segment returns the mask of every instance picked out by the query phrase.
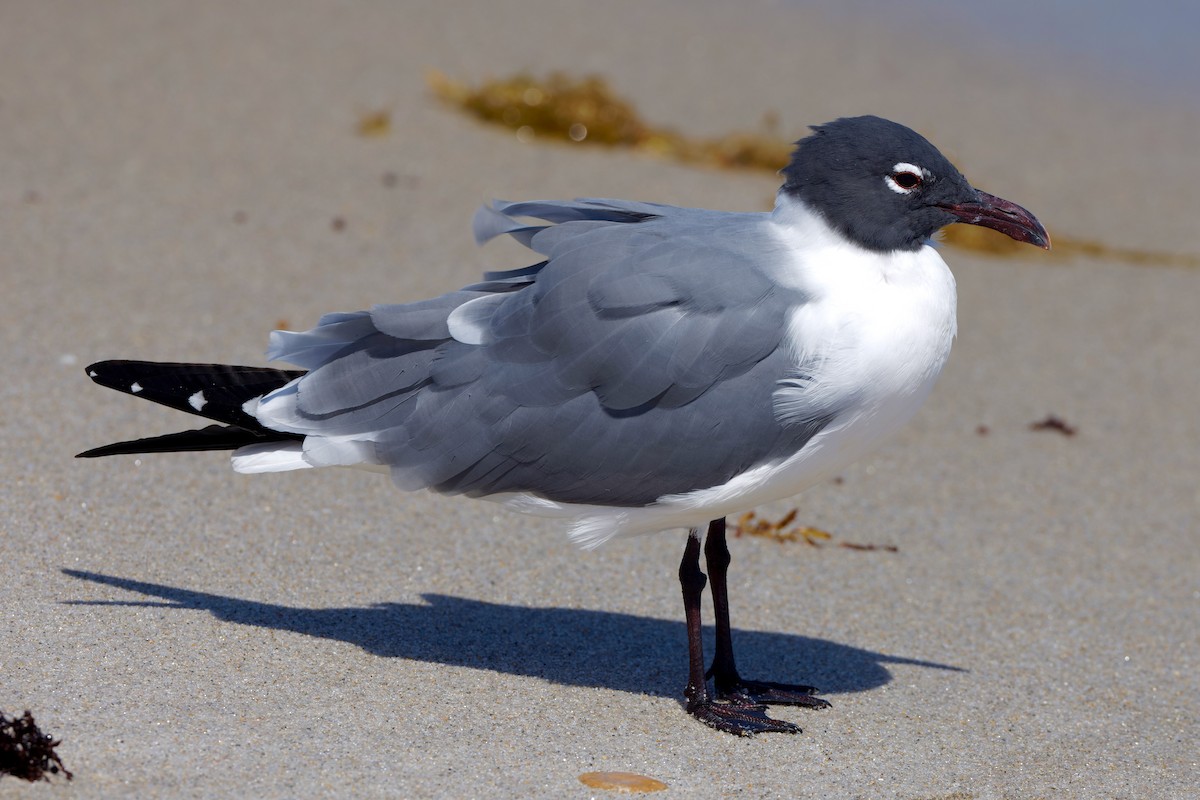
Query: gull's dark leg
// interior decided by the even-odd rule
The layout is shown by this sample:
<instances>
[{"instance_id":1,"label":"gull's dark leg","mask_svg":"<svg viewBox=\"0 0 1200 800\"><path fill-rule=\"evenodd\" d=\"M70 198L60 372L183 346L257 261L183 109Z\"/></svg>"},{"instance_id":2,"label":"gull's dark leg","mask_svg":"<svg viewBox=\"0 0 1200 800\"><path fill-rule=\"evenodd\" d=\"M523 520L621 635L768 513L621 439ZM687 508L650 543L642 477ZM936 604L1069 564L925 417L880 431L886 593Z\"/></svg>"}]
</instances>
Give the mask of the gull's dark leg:
<instances>
[{"instance_id":1,"label":"gull's dark leg","mask_svg":"<svg viewBox=\"0 0 1200 800\"><path fill-rule=\"evenodd\" d=\"M715 652L712 667L707 674L715 677L715 686L718 696L729 693L729 680L739 681L732 647L727 588L727 572L731 559L726 540L726 522L724 518L710 522L704 548L706 563L712 578L712 593L715 618Z\"/></svg>"},{"instance_id":2,"label":"gull's dark leg","mask_svg":"<svg viewBox=\"0 0 1200 800\"><path fill-rule=\"evenodd\" d=\"M692 529L689 534L679 570L679 576L683 596L688 642L689 666L688 681L684 694L688 701L688 709L691 713L693 704L707 702L709 698L706 682L701 631L701 603L702 593L707 581L705 574L700 570L699 561L700 542L698 529Z\"/></svg>"},{"instance_id":3,"label":"gull's dark leg","mask_svg":"<svg viewBox=\"0 0 1200 800\"><path fill-rule=\"evenodd\" d=\"M686 711L717 730L745 736L761 732L799 732L798 728L792 724L767 717L761 706L743 703L718 702L709 692L706 681L701 633L701 608L702 592L708 580L699 565L701 531L697 528L690 531L679 571L684 603L688 639L689 667L688 683L685 689Z\"/></svg>"},{"instance_id":4,"label":"gull's dark leg","mask_svg":"<svg viewBox=\"0 0 1200 800\"><path fill-rule=\"evenodd\" d=\"M797 705L814 708L824 708L830 705L826 700L814 696L816 689L810 686L792 685L742 679L737 671L732 646L727 589L727 572L731 559L726 540L726 523L723 517L710 523L704 549L706 561L710 573L715 617L716 636L714 660L707 674L713 678L717 698L735 704L753 707L763 704L778 704Z\"/></svg>"}]
</instances>

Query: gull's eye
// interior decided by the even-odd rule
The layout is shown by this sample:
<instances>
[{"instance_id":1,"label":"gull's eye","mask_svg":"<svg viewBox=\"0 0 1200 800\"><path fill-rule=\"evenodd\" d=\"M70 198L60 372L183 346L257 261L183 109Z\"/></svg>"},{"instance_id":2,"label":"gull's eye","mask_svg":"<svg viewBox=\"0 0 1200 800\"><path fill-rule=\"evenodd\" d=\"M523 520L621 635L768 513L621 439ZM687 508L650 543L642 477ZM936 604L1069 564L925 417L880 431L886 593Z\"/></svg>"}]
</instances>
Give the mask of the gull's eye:
<instances>
[{"instance_id":1,"label":"gull's eye","mask_svg":"<svg viewBox=\"0 0 1200 800\"><path fill-rule=\"evenodd\" d=\"M925 179L925 173L923 169L911 164L901 163L894 166L892 172L885 177L885 182L890 189L901 194L908 194L920 187Z\"/></svg>"}]
</instances>

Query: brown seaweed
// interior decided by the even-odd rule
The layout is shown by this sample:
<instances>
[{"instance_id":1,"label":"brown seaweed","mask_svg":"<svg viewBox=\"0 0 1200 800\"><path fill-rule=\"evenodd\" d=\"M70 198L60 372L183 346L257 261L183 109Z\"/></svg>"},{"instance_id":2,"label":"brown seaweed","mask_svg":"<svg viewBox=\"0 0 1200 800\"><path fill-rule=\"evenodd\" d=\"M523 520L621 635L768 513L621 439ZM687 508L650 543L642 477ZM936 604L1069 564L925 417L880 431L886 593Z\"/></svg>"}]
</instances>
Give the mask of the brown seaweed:
<instances>
[{"instance_id":1,"label":"brown seaweed","mask_svg":"<svg viewBox=\"0 0 1200 800\"><path fill-rule=\"evenodd\" d=\"M799 525L791 527L798 515L798 509L792 509L781 518L773 521L761 518L753 511L741 515L735 525L733 535L738 538L744 535L764 538L780 543L800 542L813 547L822 547L828 544L843 548L861 551L877 551L898 552L898 547L890 545L865 544L835 540L832 534L814 527Z\"/></svg>"},{"instance_id":2,"label":"brown seaweed","mask_svg":"<svg viewBox=\"0 0 1200 800\"><path fill-rule=\"evenodd\" d=\"M522 72L509 78L489 80L474 88L434 71L427 76L430 87L441 100L484 121L514 130L521 141L546 140L570 144L629 148L666 159L721 168L777 171L787 164L792 143L776 134L777 118L766 115L761 132L738 132L710 139L690 137L668 127L655 126L643 120L632 104L615 93L601 76L592 75L576 78L556 71L543 80Z\"/></svg>"}]
</instances>

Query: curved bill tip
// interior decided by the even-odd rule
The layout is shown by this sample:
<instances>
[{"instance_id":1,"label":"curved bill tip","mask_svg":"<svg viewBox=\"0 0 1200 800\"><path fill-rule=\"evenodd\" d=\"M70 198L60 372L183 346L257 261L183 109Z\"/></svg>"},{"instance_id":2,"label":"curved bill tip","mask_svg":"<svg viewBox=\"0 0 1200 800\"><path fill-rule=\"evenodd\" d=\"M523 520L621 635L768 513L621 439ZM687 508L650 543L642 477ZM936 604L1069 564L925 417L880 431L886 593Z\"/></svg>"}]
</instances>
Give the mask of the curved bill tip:
<instances>
[{"instance_id":1,"label":"curved bill tip","mask_svg":"<svg viewBox=\"0 0 1200 800\"><path fill-rule=\"evenodd\" d=\"M1049 250L1051 246L1050 236L1044 227L1030 211L1016 204L982 191L976 190L979 200L940 206L964 223L987 227L1004 234L1017 241L1034 245Z\"/></svg>"}]
</instances>

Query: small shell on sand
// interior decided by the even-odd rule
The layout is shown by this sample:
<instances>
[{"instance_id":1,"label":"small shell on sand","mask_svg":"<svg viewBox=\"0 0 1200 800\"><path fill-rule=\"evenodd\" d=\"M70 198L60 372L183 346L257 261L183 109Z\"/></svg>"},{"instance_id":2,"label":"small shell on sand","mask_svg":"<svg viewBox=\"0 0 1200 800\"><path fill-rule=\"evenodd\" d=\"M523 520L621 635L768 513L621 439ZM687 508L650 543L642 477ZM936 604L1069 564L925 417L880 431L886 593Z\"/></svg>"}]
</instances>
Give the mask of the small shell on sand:
<instances>
[{"instance_id":1,"label":"small shell on sand","mask_svg":"<svg viewBox=\"0 0 1200 800\"><path fill-rule=\"evenodd\" d=\"M635 773L621 772L601 771L581 774L578 779L587 786L599 789L613 790L624 793L639 793L659 791L668 788L667 784L652 778Z\"/></svg>"}]
</instances>

